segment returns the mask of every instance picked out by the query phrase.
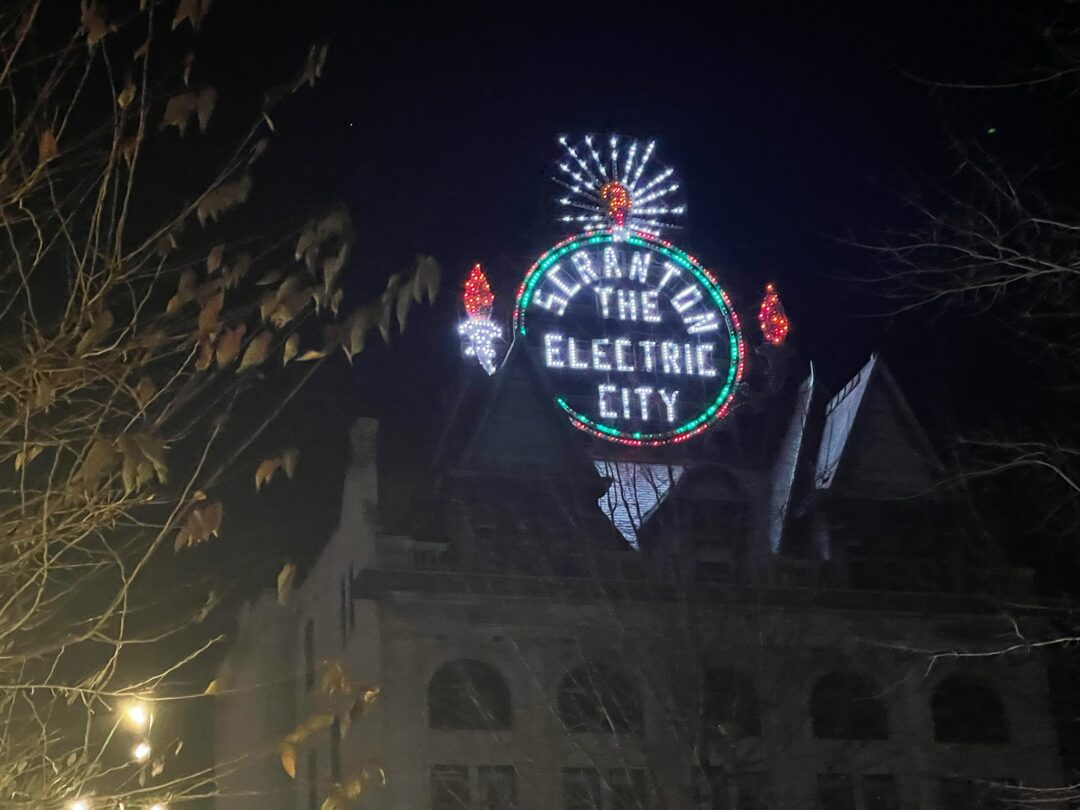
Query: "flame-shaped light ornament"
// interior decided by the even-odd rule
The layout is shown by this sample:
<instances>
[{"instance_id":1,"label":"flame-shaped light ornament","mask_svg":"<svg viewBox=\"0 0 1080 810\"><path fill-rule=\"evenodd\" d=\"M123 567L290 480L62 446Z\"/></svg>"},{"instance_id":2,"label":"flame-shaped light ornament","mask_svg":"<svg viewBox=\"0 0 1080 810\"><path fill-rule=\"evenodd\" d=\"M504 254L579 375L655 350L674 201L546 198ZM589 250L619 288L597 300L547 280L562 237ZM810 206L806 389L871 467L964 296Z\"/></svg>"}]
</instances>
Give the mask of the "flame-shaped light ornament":
<instances>
[{"instance_id":1,"label":"flame-shaped light ornament","mask_svg":"<svg viewBox=\"0 0 1080 810\"><path fill-rule=\"evenodd\" d=\"M486 276L480 263L475 263L464 282L463 301L467 317L458 327L459 334L464 338L463 352L467 356L475 356L481 366L489 376L495 373L497 355L496 343L503 339L502 327L491 319L494 297Z\"/></svg>"},{"instance_id":2,"label":"flame-shaped light ornament","mask_svg":"<svg viewBox=\"0 0 1080 810\"><path fill-rule=\"evenodd\" d=\"M768 282L765 286L765 294L759 306L758 320L764 339L772 345L780 345L785 341L790 329L790 323L774 284Z\"/></svg>"}]
</instances>

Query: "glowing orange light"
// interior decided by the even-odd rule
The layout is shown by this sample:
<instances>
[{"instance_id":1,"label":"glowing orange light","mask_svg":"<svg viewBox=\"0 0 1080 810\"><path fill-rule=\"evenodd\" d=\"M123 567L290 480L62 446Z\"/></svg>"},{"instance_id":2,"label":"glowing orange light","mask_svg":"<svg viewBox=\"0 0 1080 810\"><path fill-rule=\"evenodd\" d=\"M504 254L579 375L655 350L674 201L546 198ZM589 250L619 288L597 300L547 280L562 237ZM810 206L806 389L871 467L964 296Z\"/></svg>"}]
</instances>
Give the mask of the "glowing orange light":
<instances>
[{"instance_id":1,"label":"glowing orange light","mask_svg":"<svg viewBox=\"0 0 1080 810\"><path fill-rule=\"evenodd\" d=\"M600 195L602 200L607 204L608 216L616 227L624 227L632 205L631 193L623 184L616 181L612 181L605 184L601 189Z\"/></svg>"}]
</instances>

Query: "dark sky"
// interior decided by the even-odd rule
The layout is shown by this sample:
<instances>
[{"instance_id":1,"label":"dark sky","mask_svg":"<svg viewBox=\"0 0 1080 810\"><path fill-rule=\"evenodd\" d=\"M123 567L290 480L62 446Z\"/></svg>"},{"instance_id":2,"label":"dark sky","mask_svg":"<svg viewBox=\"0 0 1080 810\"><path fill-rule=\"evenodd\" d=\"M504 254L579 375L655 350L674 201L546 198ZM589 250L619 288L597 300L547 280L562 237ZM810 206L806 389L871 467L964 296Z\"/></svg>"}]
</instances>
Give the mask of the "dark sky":
<instances>
[{"instance_id":1,"label":"dark sky","mask_svg":"<svg viewBox=\"0 0 1080 810\"><path fill-rule=\"evenodd\" d=\"M582 4L339 2L233 2L214 4L203 34L204 57L223 66L221 107L265 80L284 79L314 40L329 39L331 49L322 83L298 96L278 117L276 143L256 178L259 202L276 221L339 199L348 202L359 236L350 285L355 298L377 291L389 273L406 268L418 251L433 254L444 267L444 293L435 311L417 310L404 337L391 349L375 345L350 369L337 363L290 410L272 442L297 441L306 450L298 482L280 495L320 508L244 525L244 531L268 536L262 578L286 556L312 555L335 522L344 456L341 436L358 411L372 411L436 425L460 372L456 337L457 290L472 261L485 262L504 316L525 268L563 233L553 223L555 137L609 131L658 141L657 156L681 174L689 208L687 227L672 238L715 270L749 323L765 280L775 280L793 323L792 341L830 383L841 384L874 350L881 352L931 429L982 428L1024 412L1027 381L1001 372L1008 342L990 323L953 314L871 317L883 307L856 282L871 273L874 257L846 243L852 237L873 241L916 224L902 199L939 184L955 165L949 137L971 140L996 153L1038 154L1047 121L1022 94L942 90L913 78L983 83L1040 58L1029 45L1034 5L992 0L832 3Z\"/></svg>"}]
</instances>

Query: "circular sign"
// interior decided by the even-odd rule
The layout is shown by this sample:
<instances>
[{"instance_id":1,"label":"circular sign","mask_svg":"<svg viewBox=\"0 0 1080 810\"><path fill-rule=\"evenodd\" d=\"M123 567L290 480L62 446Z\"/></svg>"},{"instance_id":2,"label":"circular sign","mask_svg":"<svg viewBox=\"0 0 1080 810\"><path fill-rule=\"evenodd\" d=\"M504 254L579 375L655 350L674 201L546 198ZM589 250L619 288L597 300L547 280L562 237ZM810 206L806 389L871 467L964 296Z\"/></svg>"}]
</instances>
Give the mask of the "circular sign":
<instances>
[{"instance_id":1,"label":"circular sign","mask_svg":"<svg viewBox=\"0 0 1080 810\"><path fill-rule=\"evenodd\" d=\"M578 427L599 438L631 446L660 446L687 440L726 416L743 370L744 347L737 317L726 294L699 261L663 240L640 231L603 229L572 237L548 250L528 271L518 293L514 315L514 334L536 352L554 387L557 403Z\"/></svg>"}]
</instances>

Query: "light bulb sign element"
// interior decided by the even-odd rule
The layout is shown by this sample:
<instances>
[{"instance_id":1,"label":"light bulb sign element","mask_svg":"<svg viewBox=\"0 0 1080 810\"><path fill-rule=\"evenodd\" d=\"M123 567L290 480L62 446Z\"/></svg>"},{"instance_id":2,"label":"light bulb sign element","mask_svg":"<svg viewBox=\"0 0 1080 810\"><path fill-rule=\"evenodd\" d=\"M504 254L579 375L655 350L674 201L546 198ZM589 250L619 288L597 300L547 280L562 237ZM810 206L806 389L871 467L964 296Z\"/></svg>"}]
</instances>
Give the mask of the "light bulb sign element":
<instances>
[{"instance_id":1,"label":"light bulb sign element","mask_svg":"<svg viewBox=\"0 0 1080 810\"><path fill-rule=\"evenodd\" d=\"M727 415L743 372L745 351L738 318L728 297L713 276L693 256L646 232L607 228L572 237L545 252L527 273L519 289L514 315L515 339L525 341L547 373L556 394L556 402L576 427L602 439L630 446L661 446L681 442L699 434Z\"/></svg>"}]
</instances>

